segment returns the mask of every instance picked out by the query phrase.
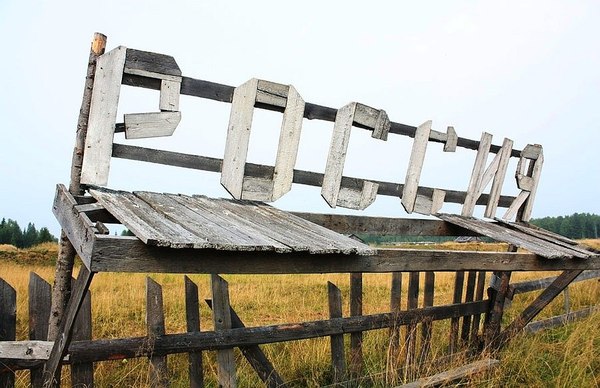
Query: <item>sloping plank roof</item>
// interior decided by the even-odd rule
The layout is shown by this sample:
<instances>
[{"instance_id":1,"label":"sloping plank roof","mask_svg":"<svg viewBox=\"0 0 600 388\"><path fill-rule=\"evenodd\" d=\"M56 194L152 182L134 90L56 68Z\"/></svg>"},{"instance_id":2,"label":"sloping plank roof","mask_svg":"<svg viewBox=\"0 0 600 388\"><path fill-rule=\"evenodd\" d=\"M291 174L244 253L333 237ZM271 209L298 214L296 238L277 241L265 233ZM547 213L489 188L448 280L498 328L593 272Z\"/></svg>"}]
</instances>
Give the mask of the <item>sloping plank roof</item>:
<instances>
[{"instance_id":1,"label":"sloping plank roof","mask_svg":"<svg viewBox=\"0 0 600 388\"><path fill-rule=\"evenodd\" d=\"M146 244L150 245L175 248L205 248L234 251L308 252L312 254L329 254L333 253L369 255L376 254L375 250L360 242L260 202L243 200L215 199L202 196L193 196L147 192L134 192L118 191L102 188L93 188L88 191L102 206Z\"/></svg>"},{"instance_id":2,"label":"sloping plank roof","mask_svg":"<svg viewBox=\"0 0 600 388\"><path fill-rule=\"evenodd\" d=\"M509 243L549 259L559 259L570 258L587 259L593 256L597 256L597 253L580 246L574 241L539 228L535 228L521 223L513 223L498 220L494 222L489 222L471 217L466 217L450 214L437 214L436 216L445 221L491 238L497 241Z\"/></svg>"}]
</instances>

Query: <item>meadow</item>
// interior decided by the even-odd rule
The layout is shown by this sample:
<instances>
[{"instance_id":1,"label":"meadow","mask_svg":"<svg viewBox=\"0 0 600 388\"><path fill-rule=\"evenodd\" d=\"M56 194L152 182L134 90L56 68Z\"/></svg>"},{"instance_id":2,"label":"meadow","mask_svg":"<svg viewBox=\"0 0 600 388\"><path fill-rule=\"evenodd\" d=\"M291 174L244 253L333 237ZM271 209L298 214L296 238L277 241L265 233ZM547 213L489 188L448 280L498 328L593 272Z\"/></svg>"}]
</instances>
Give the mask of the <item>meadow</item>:
<instances>
[{"instance_id":1,"label":"meadow","mask_svg":"<svg viewBox=\"0 0 600 388\"><path fill-rule=\"evenodd\" d=\"M590 387L600 386L600 312L581 321L534 334L521 334L499 353L500 365L490 372L476 376L468 383L473 386L490 387L502 386L559 387L575 386ZM231 304L247 326L307 321L328 318L327 281L335 283L343 292L344 316L348 316L349 274L321 275L224 275L229 284ZM145 335L145 277L150 276L163 286L166 333L185 332L185 315L183 275L102 273L96 276L92 285L93 338L116 338ZM331 381L329 338L322 338L261 346L289 386L308 387L327 386ZM52 283L57 246L49 243L20 251L7 246L0 246L0 277L17 289L18 339L26 339L28 334L27 284L31 271ZM417 373L431 374L450 365L422 364L419 370L398 371L389 367L389 338L387 329L364 333L365 377L355 381L354 385L382 387L417 378ZM95 363L95 382L98 387L142 387L148 385L148 362L145 358ZM364 274L363 314L389 312L391 274ZM575 310L598 303L600 299L600 281L592 280L570 286L571 308ZM435 305L450 303L453 291L454 273L436 273ZM187 355L174 355L169 357L172 387L187 386ZM449 321L434 322L432 355L439 359L447 352ZM240 353L236 351L239 387L261 386L260 381ZM517 295L511 306L506 310L505 321L511 321L538 293ZM203 352L206 386L216 386L215 352ZM210 280L208 275L190 275L191 279L198 285L200 301L210 298ZM538 319L564 313L562 295L543 311ZM208 305L201 303L201 330L212 330L212 319ZM514 272L512 282L554 275L549 273ZM19 371L17 375L17 386L28 386L28 371ZM469 249L499 249L491 244L475 243ZM404 274L402 308L406 308L406 288L409 280ZM467 249L464 243L457 247L445 242L444 249ZM465 358L457 357L450 364L458 366L465 362ZM600 248L600 240L586 240L587 244ZM67 367L62 377L68 379Z\"/></svg>"}]
</instances>

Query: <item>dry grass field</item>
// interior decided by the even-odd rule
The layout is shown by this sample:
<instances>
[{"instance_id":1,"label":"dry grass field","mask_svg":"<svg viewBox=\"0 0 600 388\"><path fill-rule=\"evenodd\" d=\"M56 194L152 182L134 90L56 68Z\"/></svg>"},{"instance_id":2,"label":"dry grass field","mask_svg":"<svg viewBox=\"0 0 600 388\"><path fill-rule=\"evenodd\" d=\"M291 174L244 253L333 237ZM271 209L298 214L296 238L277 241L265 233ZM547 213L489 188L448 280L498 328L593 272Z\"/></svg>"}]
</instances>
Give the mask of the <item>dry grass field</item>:
<instances>
[{"instance_id":1,"label":"dry grass field","mask_svg":"<svg viewBox=\"0 0 600 388\"><path fill-rule=\"evenodd\" d=\"M487 374L474 377L470 384L474 386L593 387L600 384L600 315L596 313L580 322L534 334L522 334L500 353L500 367ZM340 286L344 300L344 315L348 315L349 276L345 274L327 275L224 275L229 284L232 305L247 326L295 322L327 318L327 280ZM124 274L102 273L96 276L91 287L93 295L93 338L113 338L145 335L145 274ZM268 345L262 347L283 378L293 386L324 386L331 383L329 340L325 338ZM45 244L26 250L17 250L4 246L0 247L0 276L18 290L18 339L27 339L27 287L30 270L51 282L54 274L53 260L56 256L56 244ZM386 369L389 343L387 330L376 330L364 334L366 378L356 382L361 386L389 387L392 381L409 381L416 377L416 371L396 372ZM96 363L96 387L142 387L147 385L148 362L144 358ZM150 274L163 287L167 333L185 332L184 284L182 275ZM364 278L364 315L389 311L390 274L366 274ZM594 280L570 286L572 310L599 303L600 299L600 281ZM449 303L452 297L454 276L448 273L437 273L436 278L435 305ZM187 357L183 355L169 356L169 367L172 374L172 387L187 386ZM433 355L439 357L447 352L449 321L434 322ZM260 386L260 381L240 353L236 351L240 387ZM531 293L516 296L505 317L506 322L516 316L537 294ZM204 352L205 379L208 386L216 386L215 352ZM210 297L209 275L191 275L191 279L199 285L200 301ZM564 313L563 298L559 297L541 314L540 318ZM477 243L470 246L445 243L443 249L498 249L490 244ZM204 303L201 307L202 330L211 330L212 322L209 308ZM554 273L513 273L513 281L550 276ZM28 372L22 371L17 374L18 386L28 386ZM433 366L423 364L421 373L432 373L440 371ZM600 248L600 240L587 240L588 244ZM456 359L453 363L458 367L464 360ZM407 277L402 294L406 295Z\"/></svg>"}]
</instances>

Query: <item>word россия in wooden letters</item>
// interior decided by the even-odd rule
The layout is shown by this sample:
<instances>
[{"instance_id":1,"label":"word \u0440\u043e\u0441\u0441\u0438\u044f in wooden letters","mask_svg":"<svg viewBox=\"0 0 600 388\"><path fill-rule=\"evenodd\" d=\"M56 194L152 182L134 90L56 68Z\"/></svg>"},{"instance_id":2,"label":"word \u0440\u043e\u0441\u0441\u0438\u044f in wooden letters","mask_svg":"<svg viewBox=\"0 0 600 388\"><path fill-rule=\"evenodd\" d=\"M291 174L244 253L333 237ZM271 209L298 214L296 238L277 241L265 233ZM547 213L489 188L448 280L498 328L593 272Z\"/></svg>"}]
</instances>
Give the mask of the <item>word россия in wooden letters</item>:
<instances>
[{"instance_id":1,"label":"word \u0440\u043e\u0441\u0441\u0438\u044f in wooden letters","mask_svg":"<svg viewBox=\"0 0 600 388\"><path fill-rule=\"evenodd\" d=\"M357 102L352 102L336 110L306 103L294 87L264 80L252 79L236 88L183 77L175 60L169 56L130 49L121 46L99 57L95 76L81 178L83 184L105 186L107 182L115 132L125 132L126 139L134 139L172 135L180 122L179 101L180 93L232 103L223 160L215 159L221 165L197 168L221 172L221 184L234 198L270 202L278 199L291 190L304 117L334 121L327 162L323 173L299 172L314 177L308 184L321 185L321 194L330 207L342 207L362 210L372 204L378 194L399 196L403 207L408 213L437 214L445 202L463 203L461 216L472 217L476 204L485 205L485 218L495 218L498 206L508 208L502 218L528 221L530 217L543 162L543 151L540 145L528 145L521 151L513 150L513 140L504 139L502 146L492 145L492 135L484 132L479 142L458 137L453 127L449 126L446 133L434 131L430 120L415 128L391 122L386 112ZM389 133L414 137L404 184L352 178L349 186L343 173L351 132L353 126L371 130L373 138L386 141ZM477 150L468 188L464 192L422 187L419 183L429 142L444 143L444 152L454 152L458 146ZM247 157L254 110L256 107L283 112L275 166L259 166L261 174L249 174L247 170ZM121 83L160 90L159 112L124 114L124 124L116 124ZM503 197L502 192L509 163L511 157L519 157L515 176L516 188L520 191L516 197ZM202 86L213 88L210 92L201 91ZM495 155L488 165L489 154ZM158 150L143 149L150 153ZM489 187L489 194L483 193Z\"/></svg>"}]
</instances>

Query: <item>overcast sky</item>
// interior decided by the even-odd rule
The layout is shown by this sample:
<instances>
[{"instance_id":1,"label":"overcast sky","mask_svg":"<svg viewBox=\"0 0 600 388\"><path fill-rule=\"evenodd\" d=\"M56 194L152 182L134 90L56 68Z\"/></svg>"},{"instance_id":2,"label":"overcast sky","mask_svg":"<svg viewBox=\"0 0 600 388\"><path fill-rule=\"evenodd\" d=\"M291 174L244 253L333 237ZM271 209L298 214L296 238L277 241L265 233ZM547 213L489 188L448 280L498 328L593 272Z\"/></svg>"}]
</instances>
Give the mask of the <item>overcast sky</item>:
<instances>
[{"instance_id":1,"label":"overcast sky","mask_svg":"<svg viewBox=\"0 0 600 388\"><path fill-rule=\"evenodd\" d=\"M173 55L184 75L236 86L253 77L294 85L306 101L337 108L354 100L386 111L393 121L413 125L432 119L434 129L442 131L452 124L460 136L479 140L482 130L494 134L494 144L501 144L504 137L514 139L516 149L535 142L544 145L545 164L533 214L538 217L587 212L600 214L600 164L597 150L600 144L600 22L600 1L556 1L486 2L464 1L415 2L239 1L216 2L196 1L47 1L0 0L0 34L2 86L0 96L0 151L0 216L17 220L23 228L30 221L60 233L51 209L56 183L67 183L90 43L95 30L108 35L108 50L119 45ZM183 121L173 137L133 143L222 157L230 105L182 96L181 107ZM111 165L110 188L227 195L217 182L219 175L117 160ZM354 130L344 174L403 182L412 139L394 135L387 143L372 140L364 130ZM438 144L430 146L422 180L423 185L466 190L475 152L461 149L455 154L444 154ZM298 168L323 171L333 123L304 121ZM254 162L273 163L281 114L256 113L249 159ZM276 203L277 207L320 212L329 211L317 189L296 189ZM120 113L157 111L157 92L123 87ZM379 197L367 214L404 216L399 199ZM512 166L507 181L514 187Z\"/></svg>"}]
</instances>

